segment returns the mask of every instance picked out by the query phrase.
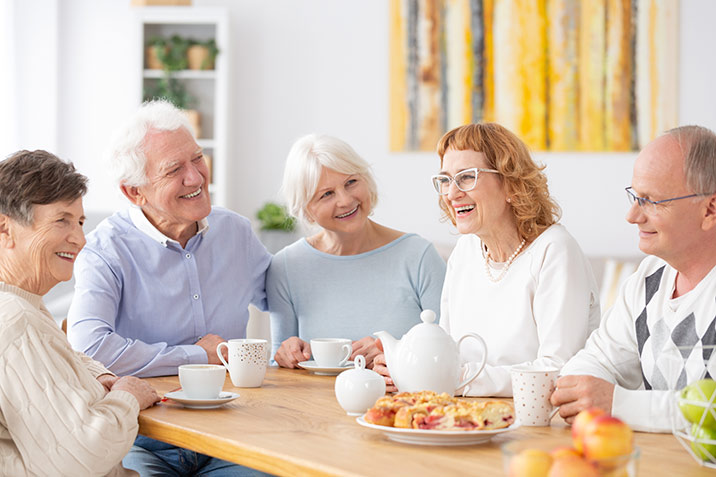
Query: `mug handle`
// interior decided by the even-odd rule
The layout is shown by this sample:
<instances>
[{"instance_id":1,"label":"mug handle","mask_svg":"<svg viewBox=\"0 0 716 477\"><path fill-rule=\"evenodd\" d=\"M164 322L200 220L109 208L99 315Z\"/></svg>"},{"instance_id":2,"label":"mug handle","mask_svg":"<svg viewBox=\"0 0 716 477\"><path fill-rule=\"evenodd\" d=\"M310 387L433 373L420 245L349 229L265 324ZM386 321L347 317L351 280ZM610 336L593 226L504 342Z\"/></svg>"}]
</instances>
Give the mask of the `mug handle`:
<instances>
[{"instance_id":1,"label":"mug handle","mask_svg":"<svg viewBox=\"0 0 716 477\"><path fill-rule=\"evenodd\" d=\"M217 345L216 351L219 359L222 362L226 369L230 369L228 364L223 357L223 355L221 351L221 347L223 346L227 347L227 351L228 350L228 346L227 342L222 342Z\"/></svg>"},{"instance_id":2,"label":"mug handle","mask_svg":"<svg viewBox=\"0 0 716 477\"><path fill-rule=\"evenodd\" d=\"M350 357L352 353L352 345L350 344L344 344L341 349L346 351L346 354L344 358L339 362L338 367L342 367L346 364Z\"/></svg>"},{"instance_id":3,"label":"mug handle","mask_svg":"<svg viewBox=\"0 0 716 477\"><path fill-rule=\"evenodd\" d=\"M462 388L474 380L481 372L483 370L486 363L487 353L487 347L483 339L478 335L474 333L468 333L460 338L457 343L459 351L460 343L467 338L473 338L477 340L480 344L483 350L483 355L481 363L478 367L477 371L471 374L462 382L456 386L456 390Z\"/></svg>"},{"instance_id":4,"label":"mug handle","mask_svg":"<svg viewBox=\"0 0 716 477\"><path fill-rule=\"evenodd\" d=\"M559 410L560 406L558 406L553 409L554 410L550 413L549 417L549 421L551 421L557 413Z\"/></svg>"}]
</instances>

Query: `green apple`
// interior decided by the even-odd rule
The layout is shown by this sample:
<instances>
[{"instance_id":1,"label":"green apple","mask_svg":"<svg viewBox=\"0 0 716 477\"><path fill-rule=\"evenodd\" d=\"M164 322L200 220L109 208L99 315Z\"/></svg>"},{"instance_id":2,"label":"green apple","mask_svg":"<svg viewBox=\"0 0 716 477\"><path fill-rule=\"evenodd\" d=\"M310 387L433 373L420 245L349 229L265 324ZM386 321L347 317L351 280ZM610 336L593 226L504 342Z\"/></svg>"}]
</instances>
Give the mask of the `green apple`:
<instances>
[{"instance_id":1,"label":"green apple","mask_svg":"<svg viewBox=\"0 0 716 477\"><path fill-rule=\"evenodd\" d=\"M711 429L716 429L716 419L713 417L716 412L716 402L709 405L712 396L716 390L716 382L712 379L702 379L687 386L681 391L679 403L679 407L683 415L689 422L697 424L701 421L703 414L707 413L703 422L703 427ZM693 404L682 400L694 402L703 403L703 405Z\"/></svg>"},{"instance_id":2,"label":"green apple","mask_svg":"<svg viewBox=\"0 0 716 477\"><path fill-rule=\"evenodd\" d=\"M703 460L705 461L716 462L716 444L709 444L692 441L691 447L695 454ZM706 439L716 441L716 430L708 429L703 427L699 428L698 424L692 424L691 435L698 440Z\"/></svg>"}]
</instances>

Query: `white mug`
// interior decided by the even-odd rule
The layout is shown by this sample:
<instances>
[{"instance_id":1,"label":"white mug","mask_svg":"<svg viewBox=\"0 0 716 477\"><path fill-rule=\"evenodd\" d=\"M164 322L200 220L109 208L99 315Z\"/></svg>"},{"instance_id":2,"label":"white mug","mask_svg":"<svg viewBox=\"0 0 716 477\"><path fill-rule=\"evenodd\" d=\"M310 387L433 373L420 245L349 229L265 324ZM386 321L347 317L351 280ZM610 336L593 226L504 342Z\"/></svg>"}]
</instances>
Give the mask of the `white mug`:
<instances>
[{"instance_id":1,"label":"white mug","mask_svg":"<svg viewBox=\"0 0 716 477\"><path fill-rule=\"evenodd\" d=\"M515 411L522 425L529 426L549 426L551 420L558 410L550 403L550 398L555 388L555 384L560 369L542 366L516 365L510 369Z\"/></svg>"},{"instance_id":2,"label":"white mug","mask_svg":"<svg viewBox=\"0 0 716 477\"><path fill-rule=\"evenodd\" d=\"M352 353L352 343L350 339L336 338L320 338L310 340L311 351L317 366L326 368L333 367L341 367L346 364Z\"/></svg>"},{"instance_id":3,"label":"white mug","mask_svg":"<svg viewBox=\"0 0 716 477\"><path fill-rule=\"evenodd\" d=\"M226 375L226 371L224 367L220 365L204 364L190 364L178 366L178 374L182 391L189 399L214 399L218 398L222 390Z\"/></svg>"},{"instance_id":4,"label":"white mug","mask_svg":"<svg viewBox=\"0 0 716 477\"><path fill-rule=\"evenodd\" d=\"M220 343L217 347L217 354L219 358L229 372L232 383L235 387L260 387L265 376L267 365L267 340L261 339L232 339L227 342ZM228 348L228 363L224 358L221 350L222 346Z\"/></svg>"}]
</instances>

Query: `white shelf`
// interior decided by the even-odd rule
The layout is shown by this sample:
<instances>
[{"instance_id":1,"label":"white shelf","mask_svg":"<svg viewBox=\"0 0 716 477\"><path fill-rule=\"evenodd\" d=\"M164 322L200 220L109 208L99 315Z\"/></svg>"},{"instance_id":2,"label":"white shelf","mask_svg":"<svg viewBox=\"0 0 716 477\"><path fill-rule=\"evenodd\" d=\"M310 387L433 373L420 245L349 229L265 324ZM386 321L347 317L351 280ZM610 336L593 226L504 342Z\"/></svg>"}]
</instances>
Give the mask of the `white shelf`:
<instances>
[{"instance_id":1,"label":"white shelf","mask_svg":"<svg viewBox=\"0 0 716 477\"><path fill-rule=\"evenodd\" d=\"M145 47L153 36L168 38L175 34L187 38L203 41L213 38L219 50L214 70L184 70L170 73L172 77L182 82L189 94L196 98L196 107L201 116L201 137L197 139L198 146L208 150L212 158L212 180L208 187L214 205L226 206L228 185L227 172L227 153L228 77L230 53L229 36L229 19L227 9L220 7L144 7L137 10L137 68L136 77L140 80L142 96L146 87L155 84L165 73L161 70L149 69L145 68Z\"/></svg>"},{"instance_id":2,"label":"white shelf","mask_svg":"<svg viewBox=\"0 0 716 477\"><path fill-rule=\"evenodd\" d=\"M196 79L207 80L205 79L213 80L216 78L216 74L215 70L181 70L181 71L170 72L170 76L177 79ZM143 69L143 78L158 79L164 76L164 70L148 69Z\"/></svg>"}]
</instances>

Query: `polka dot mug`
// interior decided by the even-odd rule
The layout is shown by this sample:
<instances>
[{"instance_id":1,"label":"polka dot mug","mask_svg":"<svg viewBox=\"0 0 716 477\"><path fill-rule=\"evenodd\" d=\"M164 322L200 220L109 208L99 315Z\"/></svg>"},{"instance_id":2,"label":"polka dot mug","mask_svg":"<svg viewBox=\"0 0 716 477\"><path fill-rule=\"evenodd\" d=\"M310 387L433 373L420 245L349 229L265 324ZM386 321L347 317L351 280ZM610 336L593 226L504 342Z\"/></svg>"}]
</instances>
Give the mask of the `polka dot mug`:
<instances>
[{"instance_id":1,"label":"polka dot mug","mask_svg":"<svg viewBox=\"0 0 716 477\"><path fill-rule=\"evenodd\" d=\"M558 410L550 402L550 397L555 388L555 383L559 373L559 369L540 366L517 365L510 368L513 393L515 412L522 425L529 426L549 426L552 418Z\"/></svg>"}]
</instances>

